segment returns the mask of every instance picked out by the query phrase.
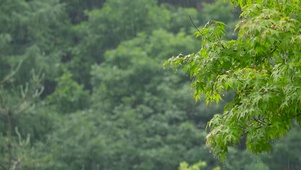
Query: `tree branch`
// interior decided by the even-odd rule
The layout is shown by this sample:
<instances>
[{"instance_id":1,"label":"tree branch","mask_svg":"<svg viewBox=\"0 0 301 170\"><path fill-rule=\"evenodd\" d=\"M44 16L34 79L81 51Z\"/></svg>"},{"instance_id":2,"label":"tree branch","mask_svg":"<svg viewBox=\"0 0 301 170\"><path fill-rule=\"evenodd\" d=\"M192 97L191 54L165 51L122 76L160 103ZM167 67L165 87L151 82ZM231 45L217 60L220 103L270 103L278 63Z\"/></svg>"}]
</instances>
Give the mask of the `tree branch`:
<instances>
[{"instance_id":1,"label":"tree branch","mask_svg":"<svg viewBox=\"0 0 301 170\"><path fill-rule=\"evenodd\" d=\"M0 84L3 84L11 79L12 79L12 77L16 74L20 67L22 63L22 61L20 62L19 63L15 70L13 71L2 80L1 79Z\"/></svg>"}]
</instances>

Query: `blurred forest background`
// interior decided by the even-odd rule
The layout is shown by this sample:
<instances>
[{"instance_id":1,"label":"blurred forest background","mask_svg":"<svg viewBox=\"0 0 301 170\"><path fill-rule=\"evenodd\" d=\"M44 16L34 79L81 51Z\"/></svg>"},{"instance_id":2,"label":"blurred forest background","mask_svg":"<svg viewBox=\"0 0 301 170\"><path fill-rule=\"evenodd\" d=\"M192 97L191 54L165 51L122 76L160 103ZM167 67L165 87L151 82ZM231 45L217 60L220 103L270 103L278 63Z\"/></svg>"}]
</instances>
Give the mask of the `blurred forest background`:
<instances>
[{"instance_id":1,"label":"blurred forest background","mask_svg":"<svg viewBox=\"0 0 301 170\"><path fill-rule=\"evenodd\" d=\"M177 170L181 162L192 164L203 160L202 170L211 170L217 167L227 170L271 170L301 169L301 131L297 127L281 140L275 142L271 153L260 155L253 155L245 151L245 146L241 145L230 149L228 158L222 163L215 159L205 146L206 124L214 114L223 112L223 104L231 99L231 94L224 97L224 102L217 105L206 106L204 102L195 103L188 76L179 70L176 74L171 70L164 70L162 63L173 55L186 54L192 51L198 51L201 39L196 39L192 34L210 19L222 21L227 24L229 39L235 39L234 26L238 19L239 11L223 1L203 0L0 0L0 170L126 170Z\"/></svg>"}]
</instances>

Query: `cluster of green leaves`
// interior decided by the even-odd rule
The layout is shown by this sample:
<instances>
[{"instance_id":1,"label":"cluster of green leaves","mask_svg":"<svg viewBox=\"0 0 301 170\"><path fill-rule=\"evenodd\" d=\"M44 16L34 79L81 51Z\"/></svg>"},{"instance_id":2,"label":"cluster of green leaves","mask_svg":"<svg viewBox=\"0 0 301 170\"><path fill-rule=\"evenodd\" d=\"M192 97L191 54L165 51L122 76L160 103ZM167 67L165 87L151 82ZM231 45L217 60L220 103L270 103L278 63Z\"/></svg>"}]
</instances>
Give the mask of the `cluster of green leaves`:
<instances>
[{"instance_id":1,"label":"cluster of green leaves","mask_svg":"<svg viewBox=\"0 0 301 170\"><path fill-rule=\"evenodd\" d=\"M90 99L89 93L85 90L84 90L82 85L80 85L75 81L72 78L72 74L68 71L67 71L57 80L57 84L56 89L53 93L48 96L47 97L46 102L50 105L54 106L57 113L72 113L76 111L86 109L89 105L89 97Z\"/></svg>"},{"instance_id":2,"label":"cluster of green leaves","mask_svg":"<svg viewBox=\"0 0 301 170\"><path fill-rule=\"evenodd\" d=\"M201 167L205 167L206 166L206 162L200 161L199 162L194 164L190 166L189 165L187 162L181 162L179 168L179 170L200 170Z\"/></svg>"},{"instance_id":3,"label":"cluster of green leaves","mask_svg":"<svg viewBox=\"0 0 301 170\"><path fill-rule=\"evenodd\" d=\"M215 101L218 103L228 91L234 91L235 97L224 109L224 113L215 115L208 124L210 132L207 136L207 143L218 157L225 158L229 146L240 142L242 137L246 135L246 143L247 149L256 152L269 151L271 148L271 142L287 133L292 126L294 119L300 124L300 97L301 93L300 88L300 32L301 21L300 14L300 1L296 0L288 1L265 1L261 0L253 1L233 0L232 3L239 4L242 10L241 16L241 20L236 27L238 34L237 40L224 40L224 23L216 21L212 21L195 34L202 37L202 46L199 52L184 57L180 56L169 59L166 64L182 67L189 72L192 78L192 85L195 89L195 98L198 100L203 93L207 103Z\"/></svg>"}]
</instances>

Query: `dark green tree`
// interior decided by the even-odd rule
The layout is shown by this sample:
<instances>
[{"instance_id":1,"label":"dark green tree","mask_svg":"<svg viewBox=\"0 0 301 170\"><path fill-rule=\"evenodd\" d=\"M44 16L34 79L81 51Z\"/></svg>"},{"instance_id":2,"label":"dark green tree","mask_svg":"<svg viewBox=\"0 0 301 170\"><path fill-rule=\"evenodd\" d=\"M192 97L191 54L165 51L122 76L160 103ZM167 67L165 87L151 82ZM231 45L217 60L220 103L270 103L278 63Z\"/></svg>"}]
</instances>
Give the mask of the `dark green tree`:
<instances>
[{"instance_id":1,"label":"dark green tree","mask_svg":"<svg viewBox=\"0 0 301 170\"><path fill-rule=\"evenodd\" d=\"M92 89L90 73L91 71L91 65L98 63L98 64L104 61L104 55L106 51L115 48L122 41L131 39L137 36L138 33L143 32L149 36L154 29L165 29L176 33L180 31L181 27L186 31L190 31L192 26L189 17L190 14L197 24L197 11L194 9L186 9L180 8L178 9L174 7L166 5L157 6L157 0L142 0L138 1L124 0L108 0L103 4L102 8L97 8L86 11L87 21L82 22L74 26L73 29L75 31L77 44L70 52L70 60L67 65L74 76L75 80L81 84L84 84L86 88L90 90ZM180 26L181 23L187 23L186 26Z\"/></svg>"},{"instance_id":2,"label":"dark green tree","mask_svg":"<svg viewBox=\"0 0 301 170\"><path fill-rule=\"evenodd\" d=\"M1 168L11 170L20 168L22 164L26 164L28 159L26 149L30 150L32 145L39 140L45 139L45 133L48 132L51 125L43 124L51 119L47 116L41 113L39 109L41 105L40 98L42 92L48 93L48 90L43 91L47 85L44 80L45 76L49 80L53 80L59 71L59 67L60 57L64 48L68 43L67 41L63 43L62 39L56 38L62 36L66 28L65 27L68 23L62 4L55 0L45 1L31 0L33 1L5 0L1 1L0 10L0 67L1 71L0 76L0 139L0 152L1 156L0 163Z\"/></svg>"},{"instance_id":3,"label":"dark green tree","mask_svg":"<svg viewBox=\"0 0 301 170\"><path fill-rule=\"evenodd\" d=\"M40 169L100 169L141 169L149 170L156 169L176 169L181 161L196 162L200 159L210 162L207 168L212 168L217 164L204 147L202 140L206 134L204 130L205 123L202 112L206 112L206 108L196 105L192 98L192 92L187 81L187 76L180 74L172 76L167 71L162 69L162 63L170 55L197 49L196 40L184 33L174 34L162 30L158 30L149 35L141 33L134 39L123 42L115 49L106 52L104 61L99 65L94 65L91 74L93 79L92 108L67 116L58 123L58 129L53 133L45 146L41 146L40 150L47 150L37 159L43 162Z\"/></svg>"},{"instance_id":4,"label":"dark green tree","mask_svg":"<svg viewBox=\"0 0 301 170\"><path fill-rule=\"evenodd\" d=\"M65 73L58 79L57 80L57 85L55 91L46 98L46 103L47 103L58 113L63 113L63 114L76 112L76 111L85 109L89 107L89 103L90 97L88 92L84 90L83 86L78 84L77 82L72 79L72 75L69 71L65 71Z\"/></svg>"}]
</instances>

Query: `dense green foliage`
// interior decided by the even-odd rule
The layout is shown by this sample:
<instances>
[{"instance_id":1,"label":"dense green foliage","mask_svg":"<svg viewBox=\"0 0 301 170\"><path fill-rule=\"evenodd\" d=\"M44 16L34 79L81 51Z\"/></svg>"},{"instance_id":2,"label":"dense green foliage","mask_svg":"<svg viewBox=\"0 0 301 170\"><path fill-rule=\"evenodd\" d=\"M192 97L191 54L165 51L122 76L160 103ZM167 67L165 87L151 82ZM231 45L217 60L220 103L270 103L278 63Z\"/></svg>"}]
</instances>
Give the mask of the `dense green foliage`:
<instances>
[{"instance_id":1,"label":"dense green foliage","mask_svg":"<svg viewBox=\"0 0 301 170\"><path fill-rule=\"evenodd\" d=\"M274 147L269 156L255 156L247 151L243 141L250 138L238 139L239 133L233 129L237 123L249 124L248 119L242 116L240 121L228 121L222 116L213 116L217 113L221 113L225 104L235 98L226 108L230 108L239 102L237 90L241 90L241 94L251 96L256 89L260 93L261 84L268 83L266 94L275 99L266 109L275 108L281 97L285 96L283 102L288 101L281 108L294 116L294 109L298 109L295 99L298 95L298 64L285 67L277 54L288 50L285 55L296 55L291 59L285 58L286 64L297 61L298 44L299 40L297 36L292 43L286 37L294 37L298 30L291 30L298 20L298 15L286 16L294 4L289 3L281 8L278 4L247 6L242 2L244 21L240 21L239 34L232 32L240 10L221 0L216 2L192 0L188 1L152 0L87 0L83 1L71 0L2 0L0 8L0 169L8 170L136 170L158 170L193 169L211 170L256 169L260 170L275 169L299 169L301 165L299 153L300 139L299 128L294 128L283 140L275 141ZM230 93L220 96L223 100L217 104L206 105L203 99L195 103L190 83L189 75L179 69L176 74L171 70L164 69L162 65L167 59L180 53L184 56L199 50L201 41L202 52L214 55L202 60L197 58L198 54L185 58L188 62L195 58L193 67L187 63L187 69L192 69L191 75L196 78L203 75L213 79L225 66L228 74L219 77L228 82ZM229 148L229 157L222 163L214 157L206 146L206 125L210 119L211 129L208 140L212 147L221 151L227 146L218 142L232 140L237 141L242 140L241 145ZM283 125L275 123L276 117L267 118L260 112L254 118L272 124L269 134L278 135L287 131L289 127L282 131L271 131ZM265 35L264 41L273 41L273 46L258 44L259 38L249 42L250 33L256 33L253 38ZM263 96L255 106L253 98L248 98L253 109L262 109L264 100L273 100ZM212 21L203 29L197 28L206 24L209 20L218 20L228 23L225 33L227 38L221 39L224 24ZM270 12L266 10L272 6L274 14L267 18L264 26L257 23ZM262 63L260 56L268 56L267 49L278 48L268 53L275 58ZM236 81L236 77L243 78L249 82L245 87ZM233 62L231 57L224 57L226 53L235 54L230 50L238 50L233 57L234 64L226 65ZM198 29L202 32L201 38L195 38L192 33ZM220 127L226 138L213 134ZM216 99L224 89L213 89ZM203 82L205 89L210 97L212 90ZM220 80L212 82L222 88L224 82ZM230 127L221 128L222 123L232 123ZM273 26L272 22L277 23L266 33L263 28ZM279 27L283 22L292 24L291 26ZM202 62L206 62L201 71L197 68ZM233 130L234 138L227 133L229 129ZM250 27L244 28L244 22L249 22ZM267 67L269 62L273 62L273 67ZM282 90L278 97L275 90ZM238 40L226 41L226 39L234 39L238 36ZM206 37L206 31L213 34ZM259 133L253 135L265 135L265 132ZM247 149L255 146L247 144ZM250 67L240 71L246 65ZM198 90L195 96L201 95ZM251 110L247 107L246 113ZM245 131L250 129L240 128ZM251 123L258 125L256 121ZM227 50L222 49L223 45Z\"/></svg>"},{"instance_id":2,"label":"dense green foliage","mask_svg":"<svg viewBox=\"0 0 301 170\"><path fill-rule=\"evenodd\" d=\"M301 93L300 88L300 31L301 22L300 13L300 1L296 0L288 1L263 1L259 0L255 1L237 1L233 0L232 2L239 5L242 9L241 20L236 27L238 31L238 38L235 40L224 40L224 23L216 21L212 21L195 34L202 37L202 46L198 53L192 54L185 57L178 57L170 59L169 62L175 65L183 65L193 78L192 84L195 89L195 98L199 99L201 94L205 94L207 104L215 100L217 104L221 100L223 95L230 91L235 93L234 99L225 106L223 114L218 114L213 117L208 124L210 132L207 136L207 143L217 156L224 158L229 146L239 143L244 136L247 149L255 152L270 151L274 140L285 135L294 125L296 121L300 126L300 97Z\"/></svg>"}]
</instances>

